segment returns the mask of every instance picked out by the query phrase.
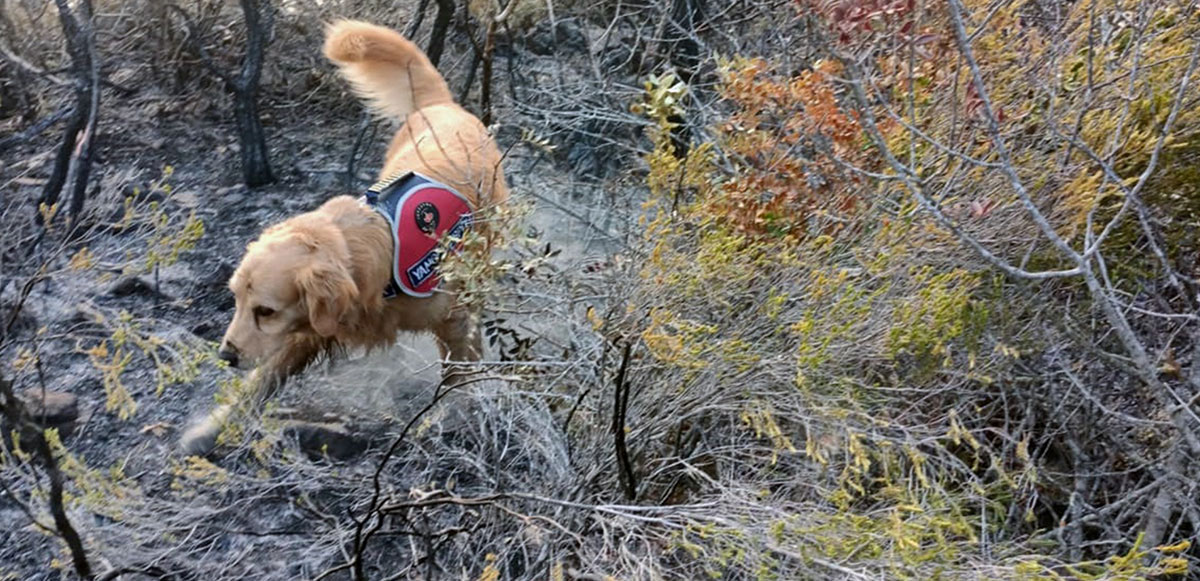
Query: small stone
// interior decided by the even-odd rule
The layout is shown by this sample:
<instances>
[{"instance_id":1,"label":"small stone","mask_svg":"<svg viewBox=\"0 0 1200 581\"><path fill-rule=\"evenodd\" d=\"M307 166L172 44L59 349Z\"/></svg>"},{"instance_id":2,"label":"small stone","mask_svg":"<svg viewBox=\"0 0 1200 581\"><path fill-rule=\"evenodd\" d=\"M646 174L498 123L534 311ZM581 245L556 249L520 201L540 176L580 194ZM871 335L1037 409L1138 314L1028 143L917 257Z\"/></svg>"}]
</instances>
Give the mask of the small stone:
<instances>
[{"instance_id":1,"label":"small stone","mask_svg":"<svg viewBox=\"0 0 1200 581\"><path fill-rule=\"evenodd\" d=\"M191 333L203 339L210 341L216 341L221 340L222 330L212 323L207 320L196 325L191 329Z\"/></svg>"},{"instance_id":2,"label":"small stone","mask_svg":"<svg viewBox=\"0 0 1200 581\"><path fill-rule=\"evenodd\" d=\"M109 221L114 227L123 223L126 215L126 200L131 200L131 205L135 212L141 212L148 208L151 203L162 203L166 198L165 193L146 183L127 186L122 192L120 200L114 204L109 217ZM152 142L141 140L143 144L153 148L157 148Z\"/></svg>"},{"instance_id":3,"label":"small stone","mask_svg":"<svg viewBox=\"0 0 1200 581\"><path fill-rule=\"evenodd\" d=\"M329 458L337 460L345 460L363 453L373 444L372 439L362 429L353 425L349 419L340 415L288 408L279 408L269 413L273 417L283 421L282 433L286 437L295 441L306 454L313 458Z\"/></svg>"},{"instance_id":4,"label":"small stone","mask_svg":"<svg viewBox=\"0 0 1200 581\"><path fill-rule=\"evenodd\" d=\"M342 423L322 423L293 421L287 423L283 430L285 436L295 440L303 451L311 457L317 458L326 457L342 460L361 454L369 447L370 443L367 439L354 433Z\"/></svg>"},{"instance_id":5,"label":"small stone","mask_svg":"<svg viewBox=\"0 0 1200 581\"><path fill-rule=\"evenodd\" d=\"M108 289L108 295L115 297L125 297L135 295L153 295L153 290L147 283L137 276L125 276L114 282Z\"/></svg>"},{"instance_id":6,"label":"small stone","mask_svg":"<svg viewBox=\"0 0 1200 581\"><path fill-rule=\"evenodd\" d=\"M177 191L172 196L173 202L187 208L194 208L199 206L199 199L195 191Z\"/></svg>"},{"instance_id":7,"label":"small stone","mask_svg":"<svg viewBox=\"0 0 1200 581\"><path fill-rule=\"evenodd\" d=\"M58 391L35 389L28 389L18 394L32 420L42 427L62 427L73 423L79 417L78 402L77 398L74 394Z\"/></svg>"},{"instance_id":8,"label":"small stone","mask_svg":"<svg viewBox=\"0 0 1200 581\"><path fill-rule=\"evenodd\" d=\"M215 192L215 196L221 203L223 207L234 206L246 200L246 191L245 186L239 185L220 188Z\"/></svg>"},{"instance_id":9,"label":"small stone","mask_svg":"<svg viewBox=\"0 0 1200 581\"><path fill-rule=\"evenodd\" d=\"M222 261L216 264L212 269L205 274L201 280L201 284L206 288L223 288L227 285L235 270L234 265L228 262Z\"/></svg>"}]
</instances>

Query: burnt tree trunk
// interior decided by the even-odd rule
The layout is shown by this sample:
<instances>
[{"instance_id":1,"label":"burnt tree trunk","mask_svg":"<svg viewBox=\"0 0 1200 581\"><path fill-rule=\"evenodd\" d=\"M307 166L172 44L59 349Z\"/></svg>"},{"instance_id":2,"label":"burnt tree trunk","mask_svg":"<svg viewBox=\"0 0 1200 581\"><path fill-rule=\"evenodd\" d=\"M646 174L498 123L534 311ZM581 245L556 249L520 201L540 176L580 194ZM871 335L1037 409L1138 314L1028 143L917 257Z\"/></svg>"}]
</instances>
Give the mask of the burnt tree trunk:
<instances>
[{"instance_id":1,"label":"burnt tree trunk","mask_svg":"<svg viewBox=\"0 0 1200 581\"><path fill-rule=\"evenodd\" d=\"M435 68L439 63L444 50L446 36L456 8L453 0L437 0L437 10L426 54Z\"/></svg>"},{"instance_id":2,"label":"burnt tree trunk","mask_svg":"<svg viewBox=\"0 0 1200 581\"><path fill-rule=\"evenodd\" d=\"M233 94L235 102L235 114L241 146L241 158L244 183L249 187L258 187L276 181L270 166L265 136L257 106L256 98L266 45L273 29L274 15L270 0L240 0L246 24L247 34L246 52L242 62L242 68L238 76L227 80L228 87Z\"/></svg>"},{"instance_id":3,"label":"burnt tree trunk","mask_svg":"<svg viewBox=\"0 0 1200 581\"><path fill-rule=\"evenodd\" d=\"M513 9L520 0L507 0L500 13L493 17L488 19L485 36L482 59L481 110L481 121L486 127L492 123L492 85L496 36L500 26L504 24ZM552 24L552 30L557 34L557 26Z\"/></svg>"},{"instance_id":4,"label":"burnt tree trunk","mask_svg":"<svg viewBox=\"0 0 1200 581\"><path fill-rule=\"evenodd\" d=\"M493 72L495 38L498 22L493 19L488 23L482 60L482 80L480 97L481 107L481 121L486 127L492 123L491 100L491 91Z\"/></svg>"},{"instance_id":5,"label":"burnt tree trunk","mask_svg":"<svg viewBox=\"0 0 1200 581\"><path fill-rule=\"evenodd\" d=\"M241 163L244 183L251 188L269 184L276 181L270 166L264 131L259 116L253 91L234 91L235 113L241 147Z\"/></svg>"},{"instance_id":6,"label":"burnt tree trunk","mask_svg":"<svg viewBox=\"0 0 1200 581\"><path fill-rule=\"evenodd\" d=\"M31 121L36 117L37 108L30 92L33 81L30 74L22 65L13 47L8 46L7 39L18 38L15 26L7 15L4 2L0 2L0 120L14 115L26 122Z\"/></svg>"},{"instance_id":7,"label":"burnt tree trunk","mask_svg":"<svg viewBox=\"0 0 1200 581\"><path fill-rule=\"evenodd\" d=\"M409 23L405 28L403 35L408 39L412 40L419 29L424 19L426 11L428 6L429 0L420 0L412 15L412 18Z\"/></svg>"},{"instance_id":8,"label":"burnt tree trunk","mask_svg":"<svg viewBox=\"0 0 1200 581\"><path fill-rule=\"evenodd\" d=\"M73 11L68 0L54 0L73 65L75 107L66 124L62 140L58 148L50 176L36 204L39 208L44 205L49 208L58 204L63 188L70 186L69 216L73 224L83 210L94 151L93 145L97 127L100 95L100 78L94 31L92 24L92 9L90 0L81 0L78 4L78 15ZM49 215L39 211L36 218L42 225Z\"/></svg>"},{"instance_id":9,"label":"burnt tree trunk","mask_svg":"<svg viewBox=\"0 0 1200 581\"><path fill-rule=\"evenodd\" d=\"M467 75L464 80L460 88L457 101L461 104L466 103L467 98L482 60L482 52L476 44L472 40L472 43L475 47L471 61L468 67Z\"/></svg>"},{"instance_id":10,"label":"burnt tree trunk","mask_svg":"<svg viewBox=\"0 0 1200 581\"><path fill-rule=\"evenodd\" d=\"M705 0L672 0L665 43L669 62L677 72L681 80L690 87L695 87L693 82L700 71L701 61L701 46L699 42L698 30L705 21ZM675 149L675 156L680 159L686 158L689 152L693 132L686 119L674 115L669 119L676 124L670 131L670 138Z\"/></svg>"},{"instance_id":11,"label":"burnt tree trunk","mask_svg":"<svg viewBox=\"0 0 1200 581\"><path fill-rule=\"evenodd\" d=\"M276 179L270 167L268 150L256 100L266 46L272 33L274 18L274 10L270 0L240 0L246 26L246 46L240 70L235 77L217 66L204 47L198 28L186 11L172 4L166 6L178 15L188 29L187 42L208 71L222 80L226 88L233 96L235 108L235 119L238 130L243 178L244 183L251 188L273 183Z\"/></svg>"},{"instance_id":12,"label":"burnt tree trunk","mask_svg":"<svg viewBox=\"0 0 1200 581\"><path fill-rule=\"evenodd\" d=\"M690 84L698 73L702 60L698 32L705 19L705 0L672 0L670 10L666 42L667 56L672 66L676 68L681 79L686 83Z\"/></svg>"}]
</instances>

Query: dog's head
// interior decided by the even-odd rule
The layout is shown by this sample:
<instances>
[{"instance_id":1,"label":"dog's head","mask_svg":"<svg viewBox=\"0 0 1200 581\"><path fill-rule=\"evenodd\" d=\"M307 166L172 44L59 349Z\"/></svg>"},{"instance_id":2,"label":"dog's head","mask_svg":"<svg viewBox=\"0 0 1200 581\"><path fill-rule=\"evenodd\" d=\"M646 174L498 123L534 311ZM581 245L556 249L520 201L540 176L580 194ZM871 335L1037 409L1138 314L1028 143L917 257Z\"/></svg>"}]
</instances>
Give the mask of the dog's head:
<instances>
[{"instance_id":1,"label":"dog's head","mask_svg":"<svg viewBox=\"0 0 1200 581\"><path fill-rule=\"evenodd\" d=\"M269 229L247 247L247 252L228 284L236 299L236 311L222 341L219 355L233 367L244 369L254 368L285 349L290 339L300 335L316 335L332 339L352 315L359 296L359 290L351 275L349 251L341 234L329 220L307 213Z\"/></svg>"}]
</instances>

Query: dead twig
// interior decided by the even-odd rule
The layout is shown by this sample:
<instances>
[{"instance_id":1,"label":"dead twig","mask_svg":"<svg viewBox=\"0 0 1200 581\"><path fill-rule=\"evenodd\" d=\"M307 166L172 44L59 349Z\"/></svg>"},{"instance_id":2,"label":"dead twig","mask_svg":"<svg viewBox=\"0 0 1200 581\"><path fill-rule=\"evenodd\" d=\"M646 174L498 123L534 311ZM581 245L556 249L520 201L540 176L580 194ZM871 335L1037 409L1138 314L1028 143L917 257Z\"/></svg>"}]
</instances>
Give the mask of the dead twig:
<instances>
[{"instance_id":1,"label":"dead twig","mask_svg":"<svg viewBox=\"0 0 1200 581\"><path fill-rule=\"evenodd\" d=\"M621 362L616 378L614 388L614 403L612 415L612 429L614 440L614 445L619 477L626 499L633 502L637 496L637 480L631 463L626 440L626 416L629 404L629 396L631 389L630 382L626 379L631 356L632 342L627 340L622 350Z\"/></svg>"},{"instance_id":2,"label":"dead twig","mask_svg":"<svg viewBox=\"0 0 1200 581\"><path fill-rule=\"evenodd\" d=\"M10 426L20 432L22 445L31 445L40 460L49 482L48 503L58 536L66 543L76 572L81 578L89 580L93 579L90 563L79 534L66 514L64 498L64 478L49 442L40 428L32 422L23 404L14 393L11 382L5 377L0 377L0 396L4 400L0 406Z\"/></svg>"}]
</instances>

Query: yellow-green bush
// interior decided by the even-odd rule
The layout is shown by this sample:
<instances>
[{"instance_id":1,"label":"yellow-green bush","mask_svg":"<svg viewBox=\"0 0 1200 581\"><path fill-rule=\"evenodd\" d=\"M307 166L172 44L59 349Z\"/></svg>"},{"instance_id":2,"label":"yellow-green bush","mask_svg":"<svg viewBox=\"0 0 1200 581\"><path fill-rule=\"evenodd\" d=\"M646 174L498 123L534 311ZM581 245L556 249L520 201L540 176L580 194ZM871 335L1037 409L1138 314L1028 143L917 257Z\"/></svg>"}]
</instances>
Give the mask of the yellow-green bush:
<instances>
[{"instance_id":1,"label":"yellow-green bush","mask_svg":"<svg viewBox=\"0 0 1200 581\"><path fill-rule=\"evenodd\" d=\"M721 425L738 435L718 436L719 460L697 453L683 462L715 461L718 477L688 498L696 503L727 502L728 520L698 518L671 538L674 548L709 576L776 578L788 557L813 562L813 579L845 567L897 579L974 577L1123 579L1184 573L1188 560L1173 556L1187 547L1140 548L1137 542L1066 565L1058 557L1079 549L1055 544L1040 497L1056 498L1061 481L1041 476L1062 468L1045 464L1055 436L1005 415L1026 408L1033 423L1039 410L1005 399L1028 365L1021 355L1050 347L1032 317L1057 305L996 273L913 202L899 179L878 179L892 170L870 139L843 81L848 72L828 59L788 78L775 72L765 59L731 59L721 68L722 121L712 128L715 139L681 157L669 138L683 90L672 77L651 78L637 110L653 120L647 179L646 257L626 324L638 330L648 358L641 381L649 385L643 398L665 400L647 408L641 425ZM1033 27L1022 25L1017 2L989 11L980 3L965 8L993 19L974 41L1012 149L1013 160L1064 237L1081 241L1088 216L1113 215L1096 170L1067 144L1052 153L1032 134L1045 130L1050 113L1062 127L1079 123L1081 138L1098 148L1115 129L1120 108L1084 109L1079 92L1041 99L1029 84L1030 60L1043 59L1036 72L1077 70L1077 55L1061 60ZM886 98L873 113L889 148L935 185L956 159L906 127L916 127L927 138L950 141L963 127L947 122L958 106L974 107L965 70L943 65L957 57L944 35L921 54L876 53ZM1159 97L1183 71L1195 26L1172 22L1151 40L1165 58L1133 87L1142 98L1130 103L1128 134L1113 163L1125 172L1144 168L1171 99ZM1015 210L1019 202L989 170L962 164L960 189L938 201L970 234L988 241L1037 233ZM1118 99L1124 54L1118 42L1106 48L1107 81L1087 99ZM1186 179L1186 146L1163 157L1161 176ZM948 26L943 7L922 7L920 31ZM995 161L979 127L964 154ZM669 463L675 451L650 441L649 463ZM853 32L877 40L890 31L883 19ZM1056 261L1046 245L1027 250L1029 263ZM1186 135L1200 127L1188 114L1178 120ZM1060 171L1041 159L1049 154L1066 156ZM1091 6L1080 2L1066 18L1078 20ZM1182 8L1170 7L1151 21L1168 21ZM1080 51L1087 35L1075 29L1071 40ZM767 536L766 544L746 538L749 530ZM738 511L774 513L738 519ZM884 105L904 113L889 120ZM1067 316L1079 315L1073 304L1063 304Z\"/></svg>"}]
</instances>

